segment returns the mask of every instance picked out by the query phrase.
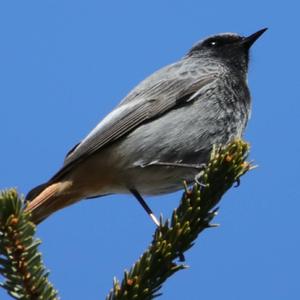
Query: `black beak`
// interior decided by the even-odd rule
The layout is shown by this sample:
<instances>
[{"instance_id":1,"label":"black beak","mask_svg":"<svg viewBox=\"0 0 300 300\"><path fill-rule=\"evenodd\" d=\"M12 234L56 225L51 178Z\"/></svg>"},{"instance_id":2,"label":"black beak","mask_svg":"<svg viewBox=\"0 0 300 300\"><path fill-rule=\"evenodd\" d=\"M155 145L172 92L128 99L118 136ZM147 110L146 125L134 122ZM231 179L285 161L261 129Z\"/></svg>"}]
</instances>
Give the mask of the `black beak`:
<instances>
[{"instance_id":1,"label":"black beak","mask_svg":"<svg viewBox=\"0 0 300 300\"><path fill-rule=\"evenodd\" d=\"M245 48L249 49L258 38L269 28L265 28L263 29L262 29L249 36L244 38L241 43Z\"/></svg>"}]
</instances>

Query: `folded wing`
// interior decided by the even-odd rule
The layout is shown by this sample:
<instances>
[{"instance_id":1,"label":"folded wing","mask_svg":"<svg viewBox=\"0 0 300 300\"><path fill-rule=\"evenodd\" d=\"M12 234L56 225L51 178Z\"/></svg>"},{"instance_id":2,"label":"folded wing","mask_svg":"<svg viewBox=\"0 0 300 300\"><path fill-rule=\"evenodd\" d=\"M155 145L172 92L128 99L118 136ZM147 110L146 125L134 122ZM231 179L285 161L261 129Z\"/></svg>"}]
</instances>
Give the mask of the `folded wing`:
<instances>
[{"instance_id":1,"label":"folded wing","mask_svg":"<svg viewBox=\"0 0 300 300\"><path fill-rule=\"evenodd\" d=\"M198 79L190 78L159 80L146 89L133 93L129 100L126 99L114 110L96 126L86 138L69 152L62 168L52 179L52 181L64 174L75 164L113 142L123 137L128 134L140 125L158 117L172 109L192 102L202 91L216 79L215 74L207 74Z\"/></svg>"}]
</instances>

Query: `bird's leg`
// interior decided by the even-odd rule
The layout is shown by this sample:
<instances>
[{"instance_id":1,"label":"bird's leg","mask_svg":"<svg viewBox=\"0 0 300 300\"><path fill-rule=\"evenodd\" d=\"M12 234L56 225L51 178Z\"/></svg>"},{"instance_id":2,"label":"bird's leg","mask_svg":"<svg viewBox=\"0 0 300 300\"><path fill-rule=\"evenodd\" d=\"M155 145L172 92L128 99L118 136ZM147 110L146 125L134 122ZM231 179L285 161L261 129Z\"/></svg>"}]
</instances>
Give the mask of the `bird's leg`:
<instances>
[{"instance_id":1,"label":"bird's leg","mask_svg":"<svg viewBox=\"0 0 300 300\"><path fill-rule=\"evenodd\" d=\"M155 166L162 166L171 167L188 168L197 169L201 170L206 167L206 164L191 164L176 162L166 162L155 161L142 165L142 167Z\"/></svg>"},{"instance_id":2,"label":"bird's leg","mask_svg":"<svg viewBox=\"0 0 300 300\"><path fill-rule=\"evenodd\" d=\"M194 179L197 184L199 184L199 186L205 187L206 185L200 181L201 177L203 174L203 169L205 169L207 165L205 163L199 164L193 164L170 162L166 162L154 161L147 164L142 165L142 167L153 166L163 166L170 167L189 168L196 169L200 171L195 177Z\"/></svg>"},{"instance_id":3,"label":"bird's leg","mask_svg":"<svg viewBox=\"0 0 300 300\"><path fill-rule=\"evenodd\" d=\"M131 194L132 193L142 206L146 212L150 217L154 223L158 226L160 225L159 221L158 220L150 208L142 197L137 190L133 189L130 189Z\"/></svg>"}]
</instances>

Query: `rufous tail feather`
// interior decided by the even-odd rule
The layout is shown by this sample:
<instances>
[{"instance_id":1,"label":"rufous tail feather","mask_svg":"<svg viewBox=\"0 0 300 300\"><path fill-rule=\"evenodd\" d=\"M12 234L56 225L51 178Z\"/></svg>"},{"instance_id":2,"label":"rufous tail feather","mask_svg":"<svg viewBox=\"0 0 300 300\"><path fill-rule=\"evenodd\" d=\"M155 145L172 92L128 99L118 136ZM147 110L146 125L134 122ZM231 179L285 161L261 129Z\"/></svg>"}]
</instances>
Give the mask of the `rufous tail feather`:
<instances>
[{"instance_id":1,"label":"rufous tail feather","mask_svg":"<svg viewBox=\"0 0 300 300\"><path fill-rule=\"evenodd\" d=\"M56 211L75 202L73 198L70 194L62 193L62 191L65 185L65 182L58 182L47 185L47 184L44 185L45 187L41 192L30 201L29 201L25 210L26 211L31 213L31 221L36 224L40 223L42 221L50 215Z\"/></svg>"}]
</instances>

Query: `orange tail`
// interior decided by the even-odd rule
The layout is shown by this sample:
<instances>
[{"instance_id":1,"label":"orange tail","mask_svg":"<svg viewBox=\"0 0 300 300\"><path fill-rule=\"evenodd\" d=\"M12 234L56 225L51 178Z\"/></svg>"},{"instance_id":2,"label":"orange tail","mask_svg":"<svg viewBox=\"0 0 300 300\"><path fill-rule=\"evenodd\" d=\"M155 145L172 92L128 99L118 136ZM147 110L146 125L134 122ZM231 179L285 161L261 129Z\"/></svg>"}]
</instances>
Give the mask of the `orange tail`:
<instances>
[{"instance_id":1,"label":"orange tail","mask_svg":"<svg viewBox=\"0 0 300 300\"><path fill-rule=\"evenodd\" d=\"M30 192L26 198L30 201L27 206L25 210L31 213L31 220L36 224L40 223L46 218L56 211L75 202L81 198L79 197L74 197L74 194L66 192L71 187L71 182L57 182L55 183L49 183L43 184L34 189Z\"/></svg>"}]
</instances>

